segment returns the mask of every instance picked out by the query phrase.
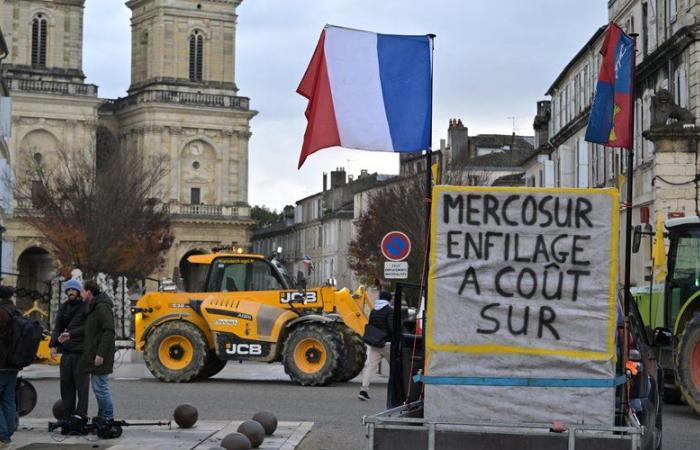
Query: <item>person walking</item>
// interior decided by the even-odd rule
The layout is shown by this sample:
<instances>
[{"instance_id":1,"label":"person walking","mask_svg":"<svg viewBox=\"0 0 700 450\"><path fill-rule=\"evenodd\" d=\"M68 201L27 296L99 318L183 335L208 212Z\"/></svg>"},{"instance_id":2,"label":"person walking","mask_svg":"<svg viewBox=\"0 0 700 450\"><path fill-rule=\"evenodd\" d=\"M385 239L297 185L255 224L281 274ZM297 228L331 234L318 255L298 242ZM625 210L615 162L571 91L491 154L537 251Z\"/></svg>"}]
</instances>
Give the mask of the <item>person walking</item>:
<instances>
[{"instance_id":1,"label":"person walking","mask_svg":"<svg viewBox=\"0 0 700 450\"><path fill-rule=\"evenodd\" d=\"M87 315L85 325L85 336L83 362L85 371L90 374L91 386L96 398L98 406L98 416L108 420L113 420L114 416L113 402L108 379L113 370L115 347L115 332L113 310L113 302L105 293L100 291L99 285L94 280L89 280L84 283L81 294L87 305Z\"/></svg>"},{"instance_id":2,"label":"person walking","mask_svg":"<svg viewBox=\"0 0 700 450\"><path fill-rule=\"evenodd\" d=\"M62 355L60 363L60 391L66 419L74 415L78 415L87 419L90 378L82 366L82 361L84 346L85 325L88 305L80 298L81 284L77 279L70 279L64 283L63 287L68 299L60 307L50 343L52 357L59 351Z\"/></svg>"},{"instance_id":3,"label":"person walking","mask_svg":"<svg viewBox=\"0 0 700 450\"><path fill-rule=\"evenodd\" d=\"M13 292L12 288L5 286L0 286L0 449L9 447L16 425L16 400L15 398L18 369L10 367L7 362L8 351L10 344L10 338L9 334L10 324L14 314L17 310L11 299Z\"/></svg>"},{"instance_id":4,"label":"person walking","mask_svg":"<svg viewBox=\"0 0 700 450\"><path fill-rule=\"evenodd\" d=\"M362 376L362 382L361 389L358 395L359 399L365 401L370 399L369 392L369 388L372 375L376 372L379 365L383 359L389 362L390 358L390 343L393 332L393 309L390 303L392 299L391 293L387 291L381 291L370 314L369 319L364 332L363 339L367 345L367 357Z\"/></svg>"}]
</instances>

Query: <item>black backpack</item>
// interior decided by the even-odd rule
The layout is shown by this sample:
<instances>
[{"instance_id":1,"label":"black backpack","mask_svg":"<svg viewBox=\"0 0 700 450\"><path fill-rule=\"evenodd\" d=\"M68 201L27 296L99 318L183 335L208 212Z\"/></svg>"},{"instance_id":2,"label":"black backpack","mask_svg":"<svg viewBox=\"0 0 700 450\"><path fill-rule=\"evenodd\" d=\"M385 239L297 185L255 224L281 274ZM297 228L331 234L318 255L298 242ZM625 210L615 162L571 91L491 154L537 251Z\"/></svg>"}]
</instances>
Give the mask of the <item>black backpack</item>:
<instances>
[{"instance_id":1,"label":"black backpack","mask_svg":"<svg viewBox=\"0 0 700 450\"><path fill-rule=\"evenodd\" d=\"M43 330L42 326L36 321L25 317L16 309L4 307L3 309L11 316L7 332L8 332L7 341L8 343L6 363L8 368L21 369L28 366L35 360L37 351L42 340Z\"/></svg>"}]
</instances>

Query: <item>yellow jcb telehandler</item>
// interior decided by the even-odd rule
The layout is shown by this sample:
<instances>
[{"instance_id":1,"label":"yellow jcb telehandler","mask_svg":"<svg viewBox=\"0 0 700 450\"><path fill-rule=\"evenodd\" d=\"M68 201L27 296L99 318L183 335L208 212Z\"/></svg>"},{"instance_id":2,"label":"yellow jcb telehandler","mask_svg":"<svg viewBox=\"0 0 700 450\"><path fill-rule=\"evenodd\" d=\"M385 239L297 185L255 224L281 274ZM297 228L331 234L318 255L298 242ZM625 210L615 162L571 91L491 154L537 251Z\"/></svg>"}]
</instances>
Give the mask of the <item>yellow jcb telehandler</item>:
<instances>
[{"instance_id":1,"label":"yellow jcb telehandler","mask_svg":"<svg viewBox=\"0 0 700 450\"><path fill-rule=\"evenodd\" d=\"M165 382L186 382L199 378L207 378L221 371L228 360L273 362L280 361L291 379L299 384L315 386L350 380L361 372L365 359L365 348L361 338L372 303L364 287L353 293L346 289L336 290L331 286L306 289L304 280L296 280L299 287L294 288L290 278L280 265L259 255L226 253L189 256L192 278L187 284L195 285L198 292L150 292L143 296L131 310L134 314L136 350L143 352L146 365L153 375Z\"/></svg>"}]
</instances>

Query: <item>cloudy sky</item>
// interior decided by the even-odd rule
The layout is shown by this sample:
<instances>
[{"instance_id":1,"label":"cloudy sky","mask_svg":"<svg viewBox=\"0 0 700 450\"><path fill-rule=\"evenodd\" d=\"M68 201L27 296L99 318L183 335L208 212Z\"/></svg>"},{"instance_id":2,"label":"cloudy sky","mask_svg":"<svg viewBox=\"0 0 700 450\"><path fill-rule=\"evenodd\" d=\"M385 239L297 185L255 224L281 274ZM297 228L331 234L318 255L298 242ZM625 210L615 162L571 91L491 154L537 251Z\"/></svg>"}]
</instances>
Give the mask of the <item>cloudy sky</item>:
<instances>
[{"instance_id":1,"label":"cloudy sky","mask_svg":"<svg viewBox=\"0 0 700 450\"><path fill-rule=\"evenodd\" d=\"M393 34L435 34L433 143L436 147L445 136L449 117L460 117L471 133L512 133L514 116L518 134L531 135L536 101L544 99L544 93L565 65L599 27L607 22L607 0L353 0L245 0L238 10L236 77L240 95L250 97L252 108L260 112L252 121L253 135L250 142L250 202L279 209L321 189L322 172L343 166L353 175L364 169L386 173L398 173L398 156L391 154L340 149L326 149L309 157L300 171L296 169L306 123L303 113L307 103L295 90L312 54L321 30L326 23ZM101 97L123 97L129 84L130 42L129 11L122 0L86 0L84 67L89 82L99 85Z\"/></svg>"}]
</instances>

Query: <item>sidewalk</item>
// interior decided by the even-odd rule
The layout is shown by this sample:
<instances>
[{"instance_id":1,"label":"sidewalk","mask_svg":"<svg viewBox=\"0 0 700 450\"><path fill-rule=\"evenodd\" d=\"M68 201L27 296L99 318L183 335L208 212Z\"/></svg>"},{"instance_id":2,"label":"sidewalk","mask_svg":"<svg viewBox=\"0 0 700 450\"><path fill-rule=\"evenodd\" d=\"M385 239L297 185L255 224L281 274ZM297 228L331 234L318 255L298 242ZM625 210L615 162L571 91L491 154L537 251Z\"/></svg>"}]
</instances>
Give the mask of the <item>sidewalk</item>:
<instances>
[{"instance_id":1,"label":"sidewalk","mask_svg":"<svg viewBox=\"0 0 700 450\"><path fill-rule=\"evenodd\" d=\"M211 378L218 379L230 379L250 381L276 381L291 382L281 363L238 362L230 360L222 372ZM154 378L144 364L142 354L129 350L120 350L116 356L115 361L115 368L113 376L114 380L127 380L150 379ZM19 375L29 380L34 379L59 378L59 370L58 366L35 364L24 369ZM387 384L389 368L385 361L382 361L382 374L373 376L372 384ZM349 382L360 383L360 375Z\"/></svg>"},{"instance_id":2,"label":"sidewalk","mask_svg":"<svg viewBox=\"0 0 700 450\"><path fill-rule=\"evenodd\" d=\"M242 421L199 421L193 429L180 429L173 422L173 428L152 426L142 427L125 427L123 435L119 439L101 440L93 435L77 437L69 437L56 433L47 433L47 425L50 419L32 419L21 419L20 428L14 436L10 449L53 450L64 447L68 450L98 449L121 450L154 450L158 449L179 450L205 450L220 445L221 440L228 434L235 432ZM312 428L313 422L280 422L274 435L266 437L259 449L274 450L294 450ZM145 421L132 421L136 423Z\"/></svg>"}]
</instances>

